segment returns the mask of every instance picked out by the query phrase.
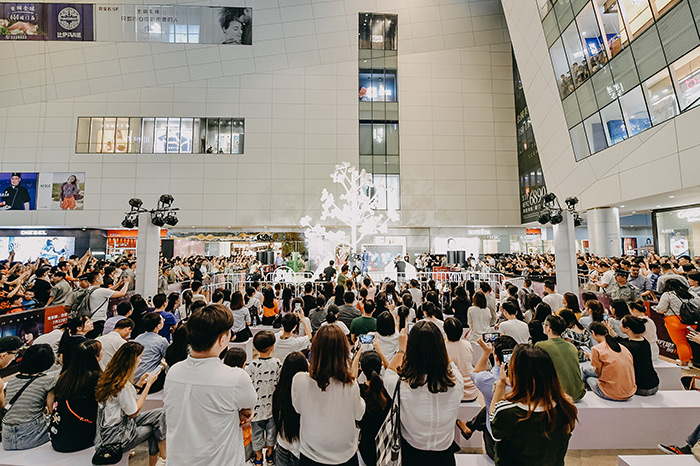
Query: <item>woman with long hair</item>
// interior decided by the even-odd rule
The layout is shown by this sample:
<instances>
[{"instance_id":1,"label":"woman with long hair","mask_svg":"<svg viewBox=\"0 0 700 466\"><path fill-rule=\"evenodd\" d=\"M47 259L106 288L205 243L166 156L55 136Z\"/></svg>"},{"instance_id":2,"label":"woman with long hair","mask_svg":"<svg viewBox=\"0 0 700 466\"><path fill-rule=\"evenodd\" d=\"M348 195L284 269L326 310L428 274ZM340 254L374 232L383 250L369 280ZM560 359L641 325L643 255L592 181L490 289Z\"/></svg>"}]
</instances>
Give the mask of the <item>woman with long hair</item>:
<instances>
[{"instance_id":1,"label":"woman with long hair","mask_svg":"<svg viewBox=\"0 0 700 466\"><path fill-rule=\"evenodd\" d=\"M580 319L581 315L580 303L577 295L573 293L569 292L565 292L563 296L564 304L565 308L569 309L575 314L577 319Z\"/></svg>"},{"instance_id":2,"label":"woman with long hair","mask_svg":"<svg viewBox=\"0 0 700 466\"><path fill-rule=\"evenodd\" d=\"M18 365L18 374L10 379L6 385L4 403L13 403L8 408L2 420L2 445L4 450L24 450L37 447L49 441L49 420L48 413L53 406L54 400L52 390L58 378L58 371L48 371L54 365L54 352L48 344L36 344L29 347L24 353ZM24 388L23 393L18 392Z\"/></svg>"},{"instance_id":3,"label":"woman with long hair","mask_svg":"<svg viewBox=\"0 0 700 466\"><path fill-rule=\"evenodd\" d=\"M375 351L361 352L361 349L353 360L353 375L357 375L357 371L361 371L365 376L367 382L360 384L360 392L366 406L365 412L358 424L360 430L359 451L365 466L376 466L376 438L390 408L390 396L387 392L379 375L382 368L382 357Z\"/></svg>"},{"instance_id":4,"label":"woman with long hair","mask_svg":"<svg viewBox=\"0 0 700 466\"><path fill-rule=\"evenodd\" d=\"M421 466L431 464L446 466L456 465L452 445L454 438L454 428L464 390L463 378L455 364L450 362L442 331L431 321L420 321L412 327L410 334L402 329L399 340L399 350L392 360L384 376L384 384L388 393L393 397L398 386L401 411L402 457L404 466Z\"/></svg>"},{"instance_id":5,"label":"woman with long hair","mask_svg":"<svg viewBox=\"0 0 700 466\"><path fill-rule=\"evenodd\" d=\"M300 431L300 416L292 405L292 380L297 373L308 372L308 363L304 355L300 352L291 352L285 359L280 374L278 382L272 397L272 412L277 431L277 443L274 460L276 466L295 466L299 465L300 449L299 435Z\"/></svg>"},{"instance_id":6,"label":"woman with long hair","mask_svg":"<svg viewBox=\"0 0 700 466\"><path fill-rule=\"evenodd\" d=\"M70 318L64 325L64 332L59 342L58 349L58 354L62 364L62 373L69 367L73 354L79 345L86 340L85 335L93 329L93 324L89 317L85 316Z\"/></svg>"},{"instance_id":7,"label":"woman with long hair","mask_svg":"<svg viewBox=\"0 0 700 466\"><path fill-rule=\"evenodd\" d=\"M532 344L534 344L548 339L546 335L544 334L543 325L547 317L552 314L551 307L546 303L540 301L535 308L535 312L534 317L528 325Z\"/></svg>"},{"instance_id":8,"label":"woman with long hair","mask_svg":"<svg viewBox=\"0 0 700 466\"><path fill-rule=\"evenodd\" d=\"M337 285L335 288L334 292L334 296L333 303L334 304L339 307L345 304L344 299L345 289L343 285Z\"/></svg>"},{"instance_id":9,"label":"woman with long hair","mask_svg":"<svg viewBox=\"0 0 700 466\"><path fill-rule=\"evenodd\" d=\"M574 345L578 351L579 362L582 363L587 361L586 353L589 348L591 337L590 331L579 322L573 310L565 308L560 310L558 314L566 322L567 328L561 337Z\"/></svg>"},{"instance_id":10,"label":"woman with long hair","mask_svg":"<svg viewBox=\"0 0 700 466\"><path fill-rule=\"evenodd\" d=\"M175 292L171 292L171 293L167 295L167 302L166 306L165 311L179 316L179 310L181 299L179 293Z\"/></svg>"},{"instance_id":11,"label":"woman with long hair","mask_svg":"<svg viewBox=\"0 0 700 466\"><path fill-rule=\"evenodd\" d=\"M376 327L377 329L373 337L381 349L381 351L387 359L391 360L398 350L398 343L399 333L396 328L396 321L389 311L385 311L377 317ZM401 309L402 305L398 308Z\"/></svg>"},{"instance_id":12,"label":"woman with long hair","mask_svg":"<svg viewBox=\"0 0 700 466\"><path fill-rule=\"evenodd\" d=\"M85 449L93 445L96 431L95 423L97 416L97 403L95 399L95 390L101 371L99 362L102 355L102 344L96 340L86 340L78 345L74 351L69 365L59 378L54 388L55 401L51 418L50 439L54 450L61 452L73 452Z\"/></svg>"},{"instance_id":13,"label":"woman with long hair","mask_svg":"<svg viewBox=\"0 0 700 466\"><path fill-rule=\"evenodd\" d=\"M180 314L180 319L183 320L187 318L191 313L190 308L193 302L193 294L191 289L186 289L182 294L182 303L179 310Z\"/></svg>"},{"instance_id":14,"label":"woman with long hair","mask_svg":"<svg viewBox=\"0 0 700 466\"><path fill-rule=\"evenodd\" d=\"M282 291L281 302L280 300L279 309L281 314L292 312L292 289L287 286L285 286Z\"/></svg>"},{"instance_id":15,"label":"woman with long hair","mask_svg":"<svg viewBox=\"0 0 700 466\"><path fill-rule=\"evenodd\" d=\"M350 331L344 322L338 320L338 315L339 311L338 307L332 304L328 308L326 314L326 321L321 324L321 327L329 325L333 325L339 327L345 335L349 335Z\"/></svg>"},{"instance_id":16,"label":"woman with long hair","mask_svg":"<svg viewBox=\"0 0 700 466\"><path fill-rule=\"evenodd\" d=\"M462 324L464 328L467 328L468 323L467 320L467 313L470 303L465 288L461 286L457 286L454 292L454 296L455 296L450 305L450 308L454 317L458 319Z\"/></svg>"},{"instance_id":17,"label":"woman with long hair","mask_svg":"<svg viewBox=\"0 0 700 466\"><path fill-rule=\"evenodd\" d=\"M633 357L635 380L637 387L636 395L645 396L653 395L658 392L659 384L659 379L653 364L651 344L645 339L646 325L647 318L642 318L631 315L627 315L622 320L622 331L627 334L628 338L618 341L629 350Z\"/></svg>"},{"instance_id":18,"label":"woman with long hair","mask_svg":"<svg viewBox=\"0 0 700 466\"><path fill-rule=\"evenodd\" d=\"M98 380L95 392L95 398L98 404L97 431L95 439L96 455L100 455L103 446L120 443L122 452L127 452L145 441L149 443L149 466L164 466L166 455L164 408L158 408L144 413L140 412L152 385L158 377L160 369L151 374L145 373L134 386L133 380L134 372L140 362L144 347L139 343L131 341L124 344L117 351ZM137 395L135 385L141 388L141 394Z\"/></svg>"},{"instance_id":19,"label":"woman with long hair","mask_svg":"<svg viewBox=\"0 0 700 466\"><path fill-rule=\"evenodd\" d=\"M240 342L244 342L251 338L252 336L249 326L252 322L251 314L248 308L244 306L244 301L241 292L237 291L230 296L230 307L234 320L234 324L231 330L232 336L232 341Z\"/></svg>"},{"instance_id":20,"label":"woman with long hair","mask_svg":"<svg viewBox=\"0 0 700 466\"><path fill-rule=\"evenodd\" d=\"M468 327L470 331L468 335L468 340L471 342L475 342L482 337L484 333L488 332L491 327L491 323L492 317L490 309L487 306L487 298L483 291L477 291L474 295L472 302L472 306L468 309L467 313Z\"/></svg>"},{"instance_id":21,"label":"woman with long hair","mask_svg":"<svg viewBox=\"0 0 700 466\"><path fill-rule=\"evenodd\" d=\"M495 465L528 464L543 466L563 466L570 437L577 419L577 409L570 399L563 391L559 382L553 362L546 351L532 344L517 345L513 351L510 363L502 365L499 381L495 385L494 397L491 406L491 429L495 442ZM508 384L513 388L506 394Z\"/></svg>"},{"instance_id":22,"label":"woman with long hair","mask_svg":"<svg viewBox=\"0 0 700 466\"><path fill-rule=\"evenodd\" d=\"M680 319L680 309L683 301L688 301L697 308L700 308L700 298L694 293L689 288L686 284L675 278L666 280L663 294L662 294L658 304L654 309L658 313L663 315L665 326L673 342L676 346L681 366L687 366L692 358L693 352L687 337L689 329L697 330L697 326L689 326L682 323ZM694 361L696 364L700 365L700 361Z\"/></svg>"},{"instance_id":23,"label":"woman with long hair","mask_svg":"<svg viewBox=\"0 0 700 466\"><path fill-rule=\"evenodd\" d=\"M172 341L166 350L165 357L168 367L171 367L178 362L185 360L189 354L189 350L187 326L187 322L179 322L175 328L172 337Z\"/></svg>"},{"instance_id":24,"label":"woman with long hair","mask_svg":"<svg viewBox=\"0 0 700 466\"><path fill-rule=\"evenodd\" d=\"M299 372L293 377L291 395L293 408L300 414L300 465L358 465L356 454L359 432L355 423L362 419L365 409L365 404L360 395L359 387L352 376L350 369L348 340L343 331L334 325L325 325L320 327L313 340L311 352L309 372Z\"/></svg>"},{"instance_id":25,"label":"woman with long hair","mask_svg":"<svg viewBox=\"0 0 700 466\"><path fill-rule=\"evenodd\" d=\"M584 382L594 393L602 398L615 401L625 401L632 397L637 389L635 380L634 363L633 357L629 350L610 335L609 327L612 330L612 326L608 321L607 326L600 323L591 323L590 330L594 339L598 344L591 349L591 367L583 366L582 369Z\"/></svg>"},{"instance_id":26,"label":"woman with long hair","mask_svg":"<svg viewBox=\"0 0 700 466\"><path fill-rule=\"evenodd\" d=\"M261 320L261 325L272 325L276 317L279 313L278 306L278 302L275 298L275 292L273 288L267 286L263 293L262 312L263 316Z\"/></svg>"},{"instance_id":27,"label":"woman with long hair","mask_svg":"<svg viewBox=\"0 0 700 466\"><path fill-rule=\"evenodd\" d=\"M76 210L76 196L79 196L80 190L77 177L76 175L70 175L66 182L61 183L59 196L62 210Z\"/></svg>"},{"instance_id":28,"label":"woman with long hair","mask_svg":"<svg viewBox=\"0 0 700 466\"><path fill-rule=\"evenodd\" d=\"M624 316L631 314L627 302L617 299L612 300L610 305L610 309L612 316L608 321L612 326L617 335L621 337L626 339L627 335L623 334L621 328L621 321Z\"/></svg>"}]
</instances>

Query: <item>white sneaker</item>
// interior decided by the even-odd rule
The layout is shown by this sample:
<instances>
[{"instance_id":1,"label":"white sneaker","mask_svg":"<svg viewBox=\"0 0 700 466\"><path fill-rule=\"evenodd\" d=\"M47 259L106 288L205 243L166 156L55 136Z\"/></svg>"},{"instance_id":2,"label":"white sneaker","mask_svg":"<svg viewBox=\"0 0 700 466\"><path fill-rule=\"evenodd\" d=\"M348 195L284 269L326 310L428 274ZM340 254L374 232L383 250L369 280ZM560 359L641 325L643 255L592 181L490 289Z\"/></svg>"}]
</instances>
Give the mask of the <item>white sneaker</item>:
<instances>
[{"instance_id":1,"label":"white sneaker","mask_svg":"<svg viewBox=\"0 0 700 466\"><path fill-rule=\"evenodd\" d=\"M163 457L158 457L156 464L156 466L166 466L166 459L161 458Z\"/></svg>"}]
</instances>

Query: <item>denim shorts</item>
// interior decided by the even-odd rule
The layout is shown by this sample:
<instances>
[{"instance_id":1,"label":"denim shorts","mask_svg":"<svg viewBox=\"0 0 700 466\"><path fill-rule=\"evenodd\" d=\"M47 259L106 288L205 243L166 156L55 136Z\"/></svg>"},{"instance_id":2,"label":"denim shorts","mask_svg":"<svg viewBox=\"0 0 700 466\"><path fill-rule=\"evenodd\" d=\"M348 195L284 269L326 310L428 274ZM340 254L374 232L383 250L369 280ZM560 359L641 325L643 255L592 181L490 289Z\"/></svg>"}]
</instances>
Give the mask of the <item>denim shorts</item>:
<instances>
[{"instance_id":1,"label":"denim shorts","mask_svg":"<svg viewBox=\"0 0 700 466\"><path fill-rule=\"evenodd\" d=\"M253 451L261 451L266 444L269 447L274 447L276 444L276 439L277 433L273 418L260 421L254 421L251 423L252 439Z\"/></svg>"},{"instance_id":2,"label":"denim shorts","mask_svg":"<svg viewBox=\"0 0 700 466\"><path fill-rule=\"evenodd\" d=\"M2 442L4 450L25 450L37 447L49 441L49 423L48 418L42 415L39 419L25 423L16 425L11 425L3 424L2 435Z\"/></svg>"}]
</instances>

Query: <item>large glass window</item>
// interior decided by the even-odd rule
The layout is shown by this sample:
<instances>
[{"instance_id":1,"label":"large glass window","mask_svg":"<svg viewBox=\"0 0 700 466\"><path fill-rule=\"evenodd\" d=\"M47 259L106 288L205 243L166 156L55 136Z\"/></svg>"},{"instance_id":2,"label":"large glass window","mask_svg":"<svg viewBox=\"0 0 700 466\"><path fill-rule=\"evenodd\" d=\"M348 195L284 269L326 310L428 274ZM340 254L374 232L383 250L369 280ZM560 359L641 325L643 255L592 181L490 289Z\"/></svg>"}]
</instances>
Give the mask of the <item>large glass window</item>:
<instances>
[{"instance_id":1,"label":"large glass window","mask_svg":"<svg viewBox=\"0 0 700 466\"><path fill-rule=\"evenodd\" d=\"M554 42L558 38L560 33L558 25L555 14L552 13L546 17L543 22L543 27L546 41L548 46L551 46Z\"/></svg>"},{"instance_id":2,"label":"large glass window","mask_svg":"<svg viewBox=\"0 0 700 466\"><path fill-rule=\"evenodd\" d=\"M584 121L584 126L589 146L590 153L593 154L607 148L608 146L605 132L599 113L596 113Z\"/></svg>"},{"instance_id":3,"label":"large glass window","mask_svg":"<svg viewBox=\"0 0 700 466\"><path fill-rule=\"evenodd\" d=\"M614 145L628 138L626 127L621 112L619 103L616 101L603 108L600 112L608 144L609 145Z\"/></svg>"},{"instance_id":4,"label":"large glass window","mask_svg":"<svg viewBox=\"0 0 700 466\"><path fill-rule=\"evenodd\" d=\"M700 97L700 48L691 52L672 64L671 68L671 72L680 104L681 111L696 106Z\"/></svg>"},{"instance_id":5,"label":"large glass window","mask_svg":"<svg viewBox=\"0 0 700 466\"><path fill-rule=\"evenodd\" d=\"M361 13L359 16L359 49L372 49L393 50L397 50L397 25L398 19L397 15L387 15L379 14Z\"/></svg>"},{"instance_id":6,"label":"large glass window","mask_svg":"<svg viewBox=\"0 0 700 466\"><path fill-rule=\"evenodd\" d=\"M580 106L581 112L584 118L587 117L598 110L598 106L596 100L591 81L588 81L579 87L579 88L576 92Z\"/></svg>"},{"instance_id":7,"label":"large glass window","mask_svg":"<svg viewBox=\"0 0 700 466\"><path fill-rule=\"evenodd\" d=\"M574 16L570 0L558 0L554 5L554 10L557 17L558 23L561 30L566 29L571 21L572 21Z\"/></svg>"},{"instance_id":8,"label":"large glass window","mask_svg":"<svg viewBox=\"0 0 700 466\"><path fill-rule=\"evenodd\" d=\"M396 70L387 70L381 69L379 70L360 70L359 77L359 101L397 101Z\"/></svg>"},{"instance_id":9,"label":"large glass window","mask_svg":"<svg viewBox=\"0 0 700 466\"><path fill-rule=\"evenodd\" d=\"M629 40L632 40L639 36L643 31L653 23L654 19L648 0L618 0L618 2L623 11L624 16L628 30Z\"/></svg>"},{"instance_id":10,"label":"large glass window","mask_svg":"<svg viewBox=\"0 0 700 466\"><path fill-rule=\"evenodd\" d=\"M676 60L692 49L700 45L700 39L688 5L685 1L684 3L679 5L658 21L658 28L661 39L667 60L671 62Z\"/></svg>"},{"instance_id":11,"label":"large glass window","mask_svg":"<svg viewBox=\"0 0 700 466\"><path fill-rule=\"evenodd\" d=\"M594 0L601 22L604 36L607 42L607 45L610 56L614 56L627 46L628 41L621 13L616 0Z\"/></svg>"},{"instance_id":12,"label":"large glass window","mask_svg":"<svg viewBox=\"0 0 700 466\"><path fill-rule=\"evenodd\" d=\"M561 40L557 40L550 49L550 54L560 94L562 99L568 96L574 89L574 84L567 60Z\"/></svg>"},{"instance_id":13,"label":"large glass window","mask_svg":"<svg viewBox=\"0 0 700 466\"><path fill-rule=\"evenodd\" d=\"M618 97L627 91L639 84L639 80L636 69L632 53L630 49L626 49L617 55L611 62L615 91Z\"/></svg>"},{"instance_id":14,"label":"large glass window","mask_svg":"<svg viewBox=\"0 0 700 466\"><path fill-rule=\"evenodd\" d=\"M570 135L572 142L575 158L578 162L583 159L590 155L590 151L588 143L586 138L586 134L584 128L584 123L580 123L580 124L570 130Z\"/></svg>"},{"instance_id":15,"label":"large glass window","mask_svg":"<svg viewBox=\"0 0 700 466\"><path fill-rule=\"evenodd\" d=\"M591 73L594 74L608 62L605 47L605 41L600 31L600 28L593 9L592 3L588 3L581 11L576 19L581 38Z\"/></svg>"},{"instance_id":16,"label":"large glass window","mask_svg":"<svg viewBox=\"0 0 700 466\"><path fill-rule=\"evenodd\" d=\"M573 94L563 100L563 107L567 123L567 127L572 127L577 124L581 121L582 117L578 101L577 100L576 94Z\"/></svg>"},{"instance_id":17,"label":"large glass window","mask_svg":"<svg viewBox=\"0 0 700 466\"><path fill-rule=\"evenodd\" d=\"M243 154L244 120L227 118L191 118L91 117L79 117L78 122L76 144L76 153L212 153Z\"/></svg>"},{"instance_id":18,"label":"large glass window","mask_svg":"<svg viewBox=\"0 0 700 466\"><path fill-rule=\"evenodd\" d=\"M630 137L635 135L651 127L651 123L649 115L641 86L640 85L620 98L620 102L624 118L625 126Z\"/></svg>"},{"instance_id":19,"label":"large glass window","mask_svg":"<svg viewBox=\"0 0 700 466\"><path fill-rule=\"evenodd\" d=\"M614 89L614 85L610 64L600 69L600 71L592 78L592 82L596 96L596 99L600 107L604 107L615 99L617 95Z\"/></svg>"},{"instance_id":20,"label":"large glass window","mask_svg":"<svg viewBox=\"0 0 700 466\"><path fill-rule=\"evenodd\" d=\"M579 86L590 77L590 71L583 50L580 37L575 23L571 23L562 35L563 42L575 87Z\"/></svg>"},{"instance_id":21,"label":"large glass window","mask_svg":"<svg viewBox=\"0 0 700 466\"><path fill-rule=\"evenodd\" d=\"M641 80L645 80L656 73L661 69L666 66L666 62L657 28L654 26L650 28L632 44L632 49L635 61Z\"/></svg>"}]
</instances>

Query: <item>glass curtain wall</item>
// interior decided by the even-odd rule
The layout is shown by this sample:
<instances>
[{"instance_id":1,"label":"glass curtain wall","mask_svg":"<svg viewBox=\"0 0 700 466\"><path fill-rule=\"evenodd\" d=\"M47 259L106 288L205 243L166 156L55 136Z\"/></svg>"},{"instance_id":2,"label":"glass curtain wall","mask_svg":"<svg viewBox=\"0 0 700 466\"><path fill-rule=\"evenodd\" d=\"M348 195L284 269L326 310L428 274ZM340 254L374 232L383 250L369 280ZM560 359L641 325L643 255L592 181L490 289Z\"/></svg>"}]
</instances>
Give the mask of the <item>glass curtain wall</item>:
<instances>
[{"instance_id":1,"label":"glass curtain wall","mask_svg":"<svg viewBox=\"0 0 700 466\"><path fill-rule=\"evenodd\" d=\"M204 118L100 117L79 117L76 138L76 153L141 153L145 154L176 153L208 153L243 154L243 145L245 121L239 118Z\"/></svg>"},{"instance_id":2,"label":"glass curtain wall","mask_svg":"<svg viewBox=\"0 0 700 466\"><path fill-rule=\"evenodd\" d=\"M700 104L700 0L537 0L540 15L575 155L577 161L625 140Z\"/></svg>"}]
</instances>

